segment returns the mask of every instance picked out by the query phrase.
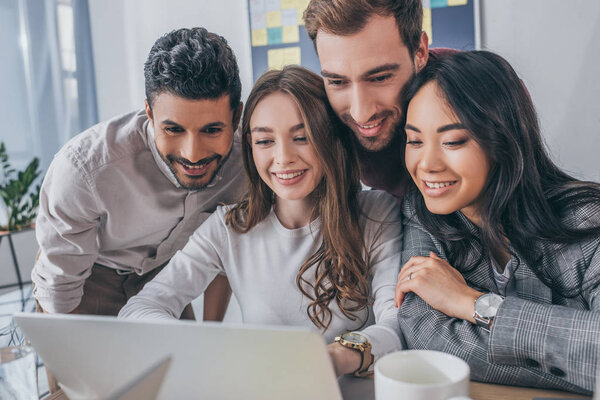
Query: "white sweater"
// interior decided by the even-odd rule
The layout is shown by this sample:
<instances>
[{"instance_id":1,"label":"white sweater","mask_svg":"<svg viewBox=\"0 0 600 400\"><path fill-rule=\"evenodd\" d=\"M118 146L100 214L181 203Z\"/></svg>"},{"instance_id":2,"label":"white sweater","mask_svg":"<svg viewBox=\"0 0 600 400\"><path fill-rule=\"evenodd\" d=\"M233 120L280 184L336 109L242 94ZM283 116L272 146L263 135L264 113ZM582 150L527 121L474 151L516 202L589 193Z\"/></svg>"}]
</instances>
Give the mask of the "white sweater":
<instances>
[{"instance_id":1,"label":"white sweater","mask_svg":"<svg viewBox=\"0 0 600 400\"><path fill-rule=\"evenodd\" d=\"M146 319L170 319L179 317L184 307L201 294L218 274L226 275L241 308L244 323L297 326L318 330L307 315L308 300L296 286L296 277L300 267L320 246L321 240L319 219L300 229L288 229L283 227L273 211L266 218L245 234L235 232L225 224L225 216L229 207L222 206L197 229L183 249L177 252L166 267L137 295L131 298L120 312L119 317ZM333 316L330 326L323 334L326 341L331 342L336 335L358 329L364 320L369 318L362 332L371 341L373 355L378 356L402 348L398 334L397 311L394 305L394 291L400 266L401 234L401 215L396 200L385 192L367 191L359 193L359 202L364 215L360 219L371 264L371 287L374 304L360 314L361 321L353 321L345 317L334 302L330 304ZM314 267L305 272L304 277L312 282Z\"/></svg>"}]
</instances>

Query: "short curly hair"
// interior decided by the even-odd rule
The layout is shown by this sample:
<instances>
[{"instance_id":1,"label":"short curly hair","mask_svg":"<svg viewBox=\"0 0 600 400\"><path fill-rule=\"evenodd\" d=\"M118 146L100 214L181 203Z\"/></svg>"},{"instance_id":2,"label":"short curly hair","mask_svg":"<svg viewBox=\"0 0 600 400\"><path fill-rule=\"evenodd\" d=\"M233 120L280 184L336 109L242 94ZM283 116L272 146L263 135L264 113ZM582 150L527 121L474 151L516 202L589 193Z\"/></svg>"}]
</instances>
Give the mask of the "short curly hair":
<instances>
[{"instance_id":1,"label":"short curly hair","mask_svg":"<svg viewBox=\"0 0 600 400\"><path fill-rule=\"evenodd\" d=\"M235 110L239 106L241 95L241 84L237 62L234 54L224 38L216 34L209 32L204 28L184 28L169 32L158 39L152 47L144 65L145 87L146 98L150 106L157 95L165 92L188 99L216 99L224 95L229 94L231 108Z\"/></svg>"}]
</instances>

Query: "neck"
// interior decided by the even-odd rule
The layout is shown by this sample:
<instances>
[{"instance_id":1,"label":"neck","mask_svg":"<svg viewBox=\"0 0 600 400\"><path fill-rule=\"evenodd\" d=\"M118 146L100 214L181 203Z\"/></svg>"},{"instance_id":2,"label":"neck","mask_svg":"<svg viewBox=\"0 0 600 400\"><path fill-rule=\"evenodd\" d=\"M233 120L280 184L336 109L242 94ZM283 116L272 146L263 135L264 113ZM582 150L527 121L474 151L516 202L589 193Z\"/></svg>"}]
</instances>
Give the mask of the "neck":
<instances>
[{"instance_id":1,"label":"neck","mask_svg":"<svg viewBox=\"0 0 600 400\"><path fill-rule=\"evenodd\" d=\"M310 199L308 197L300 200L288 200L277 197L275 201L274 211L279 221L285 228L292 229L296 229L308 225L311 221L311 216L314 202Z\"/></svg>"}]
</instances>

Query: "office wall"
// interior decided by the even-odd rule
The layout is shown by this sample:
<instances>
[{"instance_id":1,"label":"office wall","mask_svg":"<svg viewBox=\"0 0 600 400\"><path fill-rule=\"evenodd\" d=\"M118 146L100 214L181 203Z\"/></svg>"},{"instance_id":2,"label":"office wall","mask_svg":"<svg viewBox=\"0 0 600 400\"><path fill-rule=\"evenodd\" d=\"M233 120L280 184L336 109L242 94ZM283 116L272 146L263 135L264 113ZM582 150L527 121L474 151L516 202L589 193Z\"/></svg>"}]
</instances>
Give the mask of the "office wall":
<instances>
[{"instance_id":1,"label":"office wall","mask_svg":"<svg viewBox=\"0 0 600 400\"><path fill-rule=\"evenodd\" d=\"M600 82L599 70L600 60L600 0L482 0L482 48L497 52L509 60L529 89L538 112L544 137L554 159L561 166L580 178L600 181Z\"/></svg>"},{"instance_id":2,"label":"office wall","mask_svg":"<svg viewBox=\"0 0 600 400\"><path fill-rule=\"evenodd\" d=\"M247 1L242 0L89 0L93 47L95 61L99 116L102 120L143 106L144 98L143 64L152 45L159 36L174 29L185 27L202 26L225 37L238 59L243 90L242 98L246 99L252 84L250 54L250 46Z\"/></svg>"}]
</instances>

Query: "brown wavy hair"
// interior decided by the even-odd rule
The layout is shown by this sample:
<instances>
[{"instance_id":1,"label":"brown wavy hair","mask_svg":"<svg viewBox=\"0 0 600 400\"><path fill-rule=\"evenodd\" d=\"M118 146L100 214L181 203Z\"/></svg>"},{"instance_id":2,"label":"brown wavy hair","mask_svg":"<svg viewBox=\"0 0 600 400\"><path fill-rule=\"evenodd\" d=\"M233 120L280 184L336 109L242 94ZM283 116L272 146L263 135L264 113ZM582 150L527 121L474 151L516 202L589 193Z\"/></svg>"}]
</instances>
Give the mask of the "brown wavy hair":
<instances>
[{"instance_id":1,"label":"brown wavy hair","mask_svg":"<svg viewBox=\"0 0 600 400\"><path fill-rule=\"evenodd\" d=\"M299 109L304 123L307 137L323 167L324 175L311 197L315 199L310 219L321 218L322 243L318 250L302 264L295 280L301 292L311 300L306 312L314 324L325 331L331 323L332 315L329 305L333 300L345 316L353 321L358 319L356 313L366 308L370 303L368 276L369 270L368 255L359 223L360 209L358 202L358 194L361 189L357 156L349 134L344 126L336 117L327 100L322 78L300 66L287 66L280 70L271 70L258 79L248 98L242 121L242 136L243 160L249 183L248 192L243 199L226 214L226 223L237 232L246 233L267 217L276 200L274 194L260 177L252 156L250 119L258 103L271 93L282 92L292 97ZM314 284L304 277L308 272L314 277Z\"/></svg>"}]
</instances>

